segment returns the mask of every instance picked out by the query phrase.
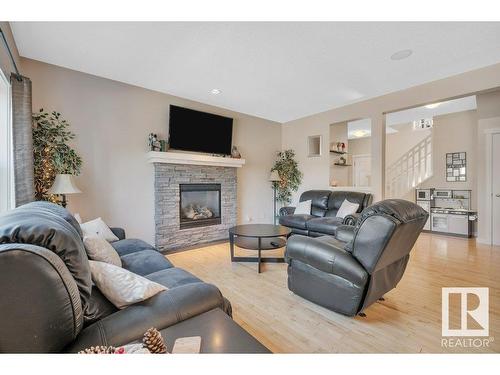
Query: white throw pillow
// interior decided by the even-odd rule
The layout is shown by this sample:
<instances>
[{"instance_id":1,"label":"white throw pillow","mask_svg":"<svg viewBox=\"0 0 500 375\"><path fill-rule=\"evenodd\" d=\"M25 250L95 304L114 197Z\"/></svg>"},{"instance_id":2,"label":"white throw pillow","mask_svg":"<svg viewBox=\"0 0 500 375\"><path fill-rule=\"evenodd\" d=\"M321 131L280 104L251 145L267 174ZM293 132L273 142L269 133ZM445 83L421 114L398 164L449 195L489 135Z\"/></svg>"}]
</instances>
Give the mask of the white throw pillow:
<instances>
[{"instance_id":1,"label":"white throw pillow","mask_svg":"<svg viewBox=\"0 0 500 375\"><path fill-rule=\"evenodd\" d=\"M85 237L88 236L90 237L95 236L101 237L110 242L116 241L120 240L113 233L102 219L99 216L99 218L89 221L85 223L81 224L81 228Z\"/></svg>"},{"instance_id":2,"label":"white throw pillow","mask_svg":"<svg viewBox=\"0 0 500 375\"><path fill-rule=\"evenodd\" d=\"M356 213L359 207L359 204L350 202L346 199L345 199L342 204L337 213L336 216L343 219L345 216L350 215Z\"/></svg>"},{"instance_id":3,"label":"white throw pillow","mask_svg":"<svg viewBox=\"0 0 500 375\"><path fill-rule=\"evenodd\" d=\"M305 214L309 215L311 214L311 210L312 200L309 200L305 201L299 202L294 212L294 214Z\"/></svg>"},{"instance_id":4,"label":"white throw pillow","mask_svg":"<svg viewBox=\"0 0 500 375\"><path fill-rule=\"evenodd\" d=\"M102 294L118 308L123 309L129 305L143 301L148 299L160 292L169 289L164 286L122 268L107 263L89 260L92 279L95 284Z\"/></svg>"},{"instance_id":5,"label":"white throw pillow","mask_svg":"<svg viewBox=\"0 0 500 375\"><path fill-rule=\"evenodd\" d=\"M116 266L121 267L122 265L121 259L116 251L108 241L101 237L95 236L86 236L83 240L84 244L88 257L92 260L99 261L115 265Z\"/></svg>"}]
</instances>

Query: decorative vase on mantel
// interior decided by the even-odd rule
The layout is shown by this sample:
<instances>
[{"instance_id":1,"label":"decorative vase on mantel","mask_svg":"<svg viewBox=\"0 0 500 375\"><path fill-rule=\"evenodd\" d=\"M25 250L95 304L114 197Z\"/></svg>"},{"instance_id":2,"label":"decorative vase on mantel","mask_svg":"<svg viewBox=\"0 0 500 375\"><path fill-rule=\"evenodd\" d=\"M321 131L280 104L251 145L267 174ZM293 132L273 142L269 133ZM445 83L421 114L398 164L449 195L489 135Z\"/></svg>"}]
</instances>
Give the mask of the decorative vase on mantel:
<instances>
[{"instance_id":1,"label":"decorative vase on mantel","mask_svg":"<svg viewBox=\"0 0 500 375\"><path fill-rule=\"evenodd\" d=\"M241 155L237 148L237 146L232 146L231 155L232 158L240 159L241 157Z\"/></svg>"}]
</instances>

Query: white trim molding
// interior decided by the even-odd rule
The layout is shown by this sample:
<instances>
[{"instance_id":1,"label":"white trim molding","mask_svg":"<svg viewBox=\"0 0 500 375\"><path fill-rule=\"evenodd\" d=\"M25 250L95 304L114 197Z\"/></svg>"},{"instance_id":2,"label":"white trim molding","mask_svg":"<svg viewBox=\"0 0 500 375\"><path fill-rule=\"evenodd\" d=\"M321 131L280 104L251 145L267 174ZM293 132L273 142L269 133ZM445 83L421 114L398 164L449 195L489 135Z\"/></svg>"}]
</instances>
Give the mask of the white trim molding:
<instances>
[{"instance_id":1,"label":"white trim molding","mask_svg":"<svg viewBox=\"0 0 500 375\"><path fill-rule=\"evenodd\" d=\"M15 197L13 165L13 147L12 122L11 99L11 86L9 81L0 69L0 111L1 115L0 122L0 212L15 208Z\"/></svg>"},{"instance_id":2,"label":"white trim molding","mask_svg":"<svg viewBox=\"0 0 500 375\"><path fill-rule=\"evenodd\" d=\"M147 153L147 159L148 163L161 163L174 164L195 165L214 166L240 168L245 164L245 159L239 159L228 157L213 156L200 154L195 154L175 152L165 152L151 151Z\"/></svg>"},{"instance_id":3,"label":"white trim molding","mask_svg":"<svg viewBox=\"0 0 500 375\"><path fill-rule=\"evenodd\" d=\"M492 147L493 143L493 134L500 134L500 128L491 128L483 130L486 138L484 153L485 151L485 186L486 198L485 213L478 218L485 221L485 225L488 229L487 233L483 233L477 240L479 243L483 243L493 245L492 210L493 202L493 198L492 183L493 185L492 176L493 161L492 159L493 151Z\"/></svg>"}]
</instances>

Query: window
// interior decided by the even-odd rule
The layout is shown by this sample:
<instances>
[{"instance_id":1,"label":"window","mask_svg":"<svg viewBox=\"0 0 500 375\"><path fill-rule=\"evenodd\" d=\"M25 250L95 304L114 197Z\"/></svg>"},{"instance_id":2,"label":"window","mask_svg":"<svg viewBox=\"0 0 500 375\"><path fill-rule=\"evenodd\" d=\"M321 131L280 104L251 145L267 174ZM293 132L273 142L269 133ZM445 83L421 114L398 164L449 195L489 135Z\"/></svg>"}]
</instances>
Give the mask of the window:
<instances>
[{"instance_id":1,"label":"window","mask_svg":"<svg viewBox=\"0 0 500 375\"><path fill-rule=\"evenodd\" d=\"M11 91L9 82L1 70L0 71L0 212L5 211L14 207L14 190L13 157L12 121L11 112Z\"/></svg>"}]
</instances>

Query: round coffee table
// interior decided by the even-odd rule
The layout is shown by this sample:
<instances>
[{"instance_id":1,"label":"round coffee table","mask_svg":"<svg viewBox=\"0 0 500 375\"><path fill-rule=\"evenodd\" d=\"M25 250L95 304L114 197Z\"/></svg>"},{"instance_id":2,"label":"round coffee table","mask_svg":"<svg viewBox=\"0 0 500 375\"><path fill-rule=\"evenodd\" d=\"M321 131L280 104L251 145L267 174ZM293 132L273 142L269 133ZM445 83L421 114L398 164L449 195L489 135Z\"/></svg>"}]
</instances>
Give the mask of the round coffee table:
<instances>
[{"instance_id":1,"label":"round coffee table","mask_svg":"<svg viewBox=\"0 0 500 375\"><path fill-rule=\"evenodd\" d=\"M248 224L235 226L229 229L229 234L231 257L232 262L258 262L258 273L261 273L261 263L284 263L284 257L269 257L261 258L261 250L272 250L284 247L286 244L286 238L291 233L290 229L280 225L264 224ZM234 256L234 245L245 249L258 251L258 257L244 257Z\"/></svg>"}]
</instances>

